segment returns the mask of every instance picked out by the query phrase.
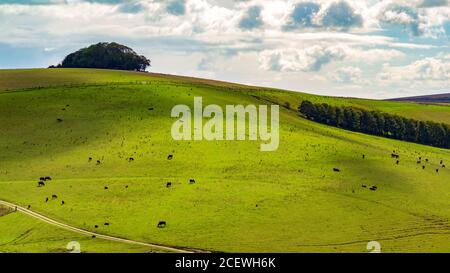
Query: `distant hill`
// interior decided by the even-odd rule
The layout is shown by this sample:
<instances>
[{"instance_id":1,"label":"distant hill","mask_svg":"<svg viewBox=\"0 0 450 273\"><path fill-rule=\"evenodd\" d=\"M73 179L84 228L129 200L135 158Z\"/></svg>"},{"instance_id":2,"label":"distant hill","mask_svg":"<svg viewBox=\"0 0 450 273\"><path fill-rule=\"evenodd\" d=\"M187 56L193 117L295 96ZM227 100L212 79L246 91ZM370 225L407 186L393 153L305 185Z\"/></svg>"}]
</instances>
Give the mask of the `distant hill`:
<instances>
[{"instance_id":1,"label":"distant hill","mask_svg":"<svg viewBox=\"0 0 450 273\"><path fill-rule=\"evenodd\" d=\"M422 96L418 96L399 98L389 99L387 100L394 101L407 101L423 103L450 103L450 93L446 93L444 94L426 95Z\"/></svg>"}]
</instances>

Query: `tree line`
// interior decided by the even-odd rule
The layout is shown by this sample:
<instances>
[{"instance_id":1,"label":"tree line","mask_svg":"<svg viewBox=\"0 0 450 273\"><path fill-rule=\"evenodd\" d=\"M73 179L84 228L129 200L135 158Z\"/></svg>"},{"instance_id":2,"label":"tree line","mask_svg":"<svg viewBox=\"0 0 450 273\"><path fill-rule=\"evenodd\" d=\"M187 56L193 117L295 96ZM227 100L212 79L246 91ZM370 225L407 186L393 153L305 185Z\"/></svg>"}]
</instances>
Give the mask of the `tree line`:
<instances>
[{"instance_id":1,"label":"tree line","mask_svg":"<svg viewBox=\"0 0 450 273\"><path fill-rule=\"evenodd\" d=\"M428 121L420 121L377 111L371 111L348 106L332 106L325 103L319 103L315 104L305 99L299 106L298 111L307 118L313 121L345 129L385 137L412 142L443 148L450 148L450 125Z\"/></svg>"}]
</instances>

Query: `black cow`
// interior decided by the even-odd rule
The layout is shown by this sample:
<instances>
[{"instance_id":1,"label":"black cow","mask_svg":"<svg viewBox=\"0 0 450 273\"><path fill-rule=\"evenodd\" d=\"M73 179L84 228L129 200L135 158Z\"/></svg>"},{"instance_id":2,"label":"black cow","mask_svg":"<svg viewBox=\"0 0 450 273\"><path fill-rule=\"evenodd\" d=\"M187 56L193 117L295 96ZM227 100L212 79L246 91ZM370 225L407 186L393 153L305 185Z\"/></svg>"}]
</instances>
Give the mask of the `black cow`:
<instances>
[{"instance_id":1,"label":"black cow","mask_svg":"<svg viewBox=\"0 0 450 273\"><path fill-rule=\"evenodd\" d=\"M440 160L440 164L444 163L443 162L443 160Z\"/></svg>"},{"instance_id":2,"label":"black cow","mask_svg":"<svg viewBox=\"0 0 450 273\"><path fill-rule=\"evenodd\" d=\"M97 160L97 165L101 164L101 161L99 160Z\"/></svg>"},{"instance_id":3,"label":"black cow","mask_svg":"<svg viewBox=\"0 0 450 273\"><path fill-rule=\"evenodd\" d=\"M47 176L44 178L46 182L48 179L50 182L51 178L52 177Z\"/></svg>"},{"instance_id":4,"label":"black cow","mask_svg":"<svg viewBox=\"0 0 450 273\"><path fill-rule=\"evenodd\" d=\"M45 183L43 181L39 181L38 183L38 187L46 186L45 185Z\"/></svg>"},{"instance_id":5,"label":"black cow","mask_svg":"<svg viewBox=\"0 0 450 273\"><path fill-rule=\"evenodd\" d=\"M364 153L362 156L363 160L365 157Z\"/></svg>"},{"instance_id":6,"label":"black cow","mask_svg":"<svg viewBox=\"0 0 450 273\"><path fill-rule=\"evenodd\" d=\"M417 161L417 164L421 164L421 161Z\"/></svg>"},{"instance_id":7,"label":"black cow","mask_svg":"<svg viewBox=\"0 0 450 273\"><path fill-rule=\"evenodd\" d=\"M168 158L166 159L171 160L173 159L173 155L168 155Z\"/></svg>"},{"instance_id":8,"label":"black cow","mask_svg":"<svg viewBox=\"0 0 450 273\"><path fill-rule=\"evenodd\" d=\"M149 107L151 108L149 108L147 109L151 111L155 109L153 107Z\"/></svg>"},{"instance_id":9,"label":"black cow","mask_svg":"<svg viewBox=\"0 0 450 273\"><path fill-rule=\"evenodd\" d=\"M131 157L127 160L131 162L132 161L134 161L134 158Z\"/></svg>"},{"instance_id":10,"label":"black cow","mask_svg":"<svg viewBox=\"0 0 450 273\"><path fill-rule=\"evenodd\" d=\"M100 226L96 225L93 227L97 228Z\"/></svg>"},{"instance_id":11,"label":"black cow","mask_svg":"<svg viewBox=\"0 0 450 273\"><path fill-rule=\"evenodd\" d=\"M129 186L127 185L125 187L127 190Z\"/></svg>"},{"instance_id":12,"label":"black cow","mask_svg":"<svg viewBox=\"0 0 450 273\"><path fill-rule=\"evenodd\" d=\"M107 222L103 224L106 226L108 226L111 225Z\"/></svg>"},{"instance_id":13,"label":"black cow","mask_svg":"<svg viewBox=\"0 0 450 273\"><path fill-rule=\"evenodd\" d=\"M49 200L49 198L47 197L45 202L48 202Z\"/></svg>"},{"instance_id":14,"label":"black cow","mask_svg":"<svg viewBox=\"0 0 450 273\"><path fill-rule=\"evenodd\" d=\"M58 198L57 195L52 195L52 199L57 199Z\"/></svg>"},{"instance_id":15,"label":"black cow","mask_svg":"<svg viewBox=\"0 0 450 273\"><path fill-rule=\"evenodd\" d=\"M400 161L398 159L396 162L397 166L398 165Z\"/></svg>"},{"instance_id":16,"label":"black cow","mask_svg":"<svg viewBox=\"0 0 450 273\"><path fill-rule=\"evenodd\" d=\"M439 169L436 169L436 173L440 172L439 171Z\"/></svg>"},{"instance_id":17,"label":"black cow","mask_svg":"<svg viewBox=\"0 0 450 273\"><path fill-rule=\"evenodd\" d=\"M60 118L57 119L58 122L62 122L63 120Z\"/></svg>"},{"instance_id":18,"label":"black cow","mask_svg":"<svg viewBox=\"0 0 450 273\"><path fill-rule=\"evenodd\" d=\"M392 153L391 156L393 158L399 158L399 155L394 153Z\"/></svg>"},{"instance_id":19,"label":"black cow","mask_svg":"<svg viewBox=\"0 0 450 273\"><path fill-rule=\"evenodd\" d=\"M110 189L106 186L103 188L106 190Z\"/></svg>"},{"instance_id":20,"label":"black cow","mask_svg":"<svg viewBox=\"0 0 450 273\"><path fill-rule=\"evenodd\" d=\"M158 228L162 228L166 227L166 221L159 221L157 226Z\"/></svg>"},{"instance_id":21,"label":"black cow","mask_svg":"<svg viewBox=\"0 0 450 273\"><path fill-rule=\"evenodd\" d=\"M363 188L367 188L367 186L366 185L362 185Z\"/></svg>"},{"instance_id":22,"label":"black cow","mask_svg":"<svg viewBox=\"0 0 450 273\"><path fill-rule=\"evenodd\" d=\"M336 168L333 168L333 171L336 172L340 172L340 169Z\"/></svg>"},{"instance_id":23,"label":"black cow","mask_svg":"<svg viewBox=\"0 0 450 273\"><path fill-rule=\"evenodd\" d=\"M171 182L167 182L166 185L166 187L171 187L172 185L172 183Z\"/></svg>"},{"instance_id":24,"label":"black cow","mask_svg":"<svg viewBox=\"0 0 450 273\"><path fill-rule=\"evenodd\" d=\"M377 186L372 186L370 189L370 190L375 191L377 190Z\"/></svg>"},{"instance_id":25,"label":"black cow","mask_svg":"<svg viewBox=\"0 0 450 273\"><path fill-rule=\"evenodd\" d=\"M426 159L425 158L426 162L430 161L427 159Z\"/></svg>"},{"instance_id":26,"label":"black cow","mask_svg":"<svg viewBox=\"0 0 450 273\"><path fill-rule=\"evenodd\" d=\"M30 209L31 207L31 205L29 205L28 204L27 209Z\"/></svg>"},{"instance_id":27,"label":"black cow","mask_svg":"<svg viewBox=\"0 0 450 273\"><path fill-rule=\"evenodd\" d=\"M91 162L92 161L92 157L89 157L88 160L88 162Z\"/></svg>"},{"instance_id":28,"label":"black cow","mask_svg":"<svg viewBox=\"0 0 450 273\"><path fill-rule=\"evenodd\" d=\"M61 204L62 205L66 204L65 203L62 199Z\"/></svg>"},{"instance_id":29,"label":"black cow","mask_svg":"<svg viewBox=\"0 0 450 273\"><path fill-rule=\"evenodd\" d=\"M45 181L45 177L40 177L40 179L38 180Z\"/></svg>"},{"instance_id":30,"label":"black cow","mask_svg":"<svg viewBox=\"0 0 450 273\"><path fill-rule=\"evenodd\" d=\"M189 182L190 184L194 184L195 182L195 180L194 179L190 179Z\"/></svg>"},{"instance_id":31,"label":"black cow","mask_svg":"<svg viewBox=\"0 0 450 273\"><path fill-rule=\"evenodd\" d=\"M442 164L442 168L445 168L447 166L443 165Z\"/></svg>"},{"instance_id":32,"label":"black cow","mask_svg":"<svg viewBox=\"0 0 450 273\"><path fill-rule=\"evenodd\" d=\"M423 171L425 169L425 165L423 165L422 167Z\"/></svg>"}]
</instances>

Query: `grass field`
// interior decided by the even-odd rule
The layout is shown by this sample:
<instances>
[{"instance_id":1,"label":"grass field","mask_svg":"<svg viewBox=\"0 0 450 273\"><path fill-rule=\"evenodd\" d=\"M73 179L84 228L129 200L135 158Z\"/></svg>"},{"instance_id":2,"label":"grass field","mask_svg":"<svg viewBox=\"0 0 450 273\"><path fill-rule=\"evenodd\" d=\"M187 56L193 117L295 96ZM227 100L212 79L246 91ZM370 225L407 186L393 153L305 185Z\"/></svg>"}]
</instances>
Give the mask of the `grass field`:
<instances>
[{"instance_id":1,"label":"grass field","mask_svg":"<svg viewBox=\"0 0 450 273\"><path fill-rule=\"evenodd\" d=\"M288 103L294 110L303 98L335 104L355 105L421 119L450 123L450 107L444 106L325 97L197 79L142 73L75 69L53 70L14 70L0 71L0 149L0 199L26 206L53 219L95 232L148 242L218 251L277 252L366 252L367 242L374 240L380 242L383 252L450 252L450 169L440 167L439 161L450 162L450 151L416 144L376 137L329 127L300 118L295 112L282 108L280 114L280 147L275 152L259 152L260 141L173 141L170 132L174 119L170 117L171 108L178 104L193 105L194 96L202 96L204 105ZM0 251L29 251L27 245L9 243L21 235L19 228L11 232L11 226L25 225L21 230L36 229L33 251L57 252L64 248L65 237L52 231L53 227L37 223L16 213L0 217ZM94 242L90 251L106 252L127 251L142 251L122 246L107 245ZM51 176L52 180L43 187L36 187L39 176ZM400 154L400 165L390 155L394 149ZM167 222L167 228L159 230L156 226L161 219ZM379 187L377 191L362 188L362 184ZM416 165L418 155L430 160ZM48 234L55 234L56 240L49 242ZM59 199L45 202L54 193ZM170 189L165 186L169 180L174 184ZM166 160L169 153L174 155L173 160ZM196 180L195 184L188 184L191 178ZM341 172L333 172L333 168L339 168Z\"/></svg>"}]
</instances>

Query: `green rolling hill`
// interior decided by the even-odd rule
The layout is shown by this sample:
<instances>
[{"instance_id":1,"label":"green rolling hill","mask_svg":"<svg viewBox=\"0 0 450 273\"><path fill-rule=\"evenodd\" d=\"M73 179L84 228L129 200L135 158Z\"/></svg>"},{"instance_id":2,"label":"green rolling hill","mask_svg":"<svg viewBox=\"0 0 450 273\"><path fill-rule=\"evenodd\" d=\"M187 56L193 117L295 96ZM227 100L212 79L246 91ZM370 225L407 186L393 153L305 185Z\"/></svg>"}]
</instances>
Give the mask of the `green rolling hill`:
<instances>
[{"instance_id":1,"label":"green rolling hill","mask_svg":"<svg viewBox=\"0 0 450 273\"><path fill-rule=\"evenodd\" d=\"M379 241L383 252L448 252L450 248L450 150L442 149L352 132L315 123L299 117L295 110L303 99L337 105L350 105L397 114L416 119L450 123L450 110L448 106L329 97L207 80L158 74L86 69L33 69L29 70L0 70L0 199L23 206L66 224L94 232L144 242L212 251L263 252L367 252L367 242ZM273 152L260 152L260 141L174 141L169 131L175 119L170 117L171 108L179 103L193 106L195 96L203 96L203 104L280 104L280 148ZM0 252L60 252L68 242L79 239L88 252L143 252L151 249L118 243L106 243L98 239L81 236L38 221L18 212L0 216ZM51 176L45 187L36 187L40 176ZM393 150L400 154L399 164L390 156ZM166 228L155 227L161 219L167 222ZM416 163L418 156L429 160L420 164ZM378 186L376 191L369 190L369 186ZM196 184L189 184L189 179L196 179ZM173 155L173 160L166 160L169 154ZM45 200L55 194L57 199ZM449 166L443 169L441 160ZM172 187L165 187L170 180Z\"/></svg>"}]
</instances>

